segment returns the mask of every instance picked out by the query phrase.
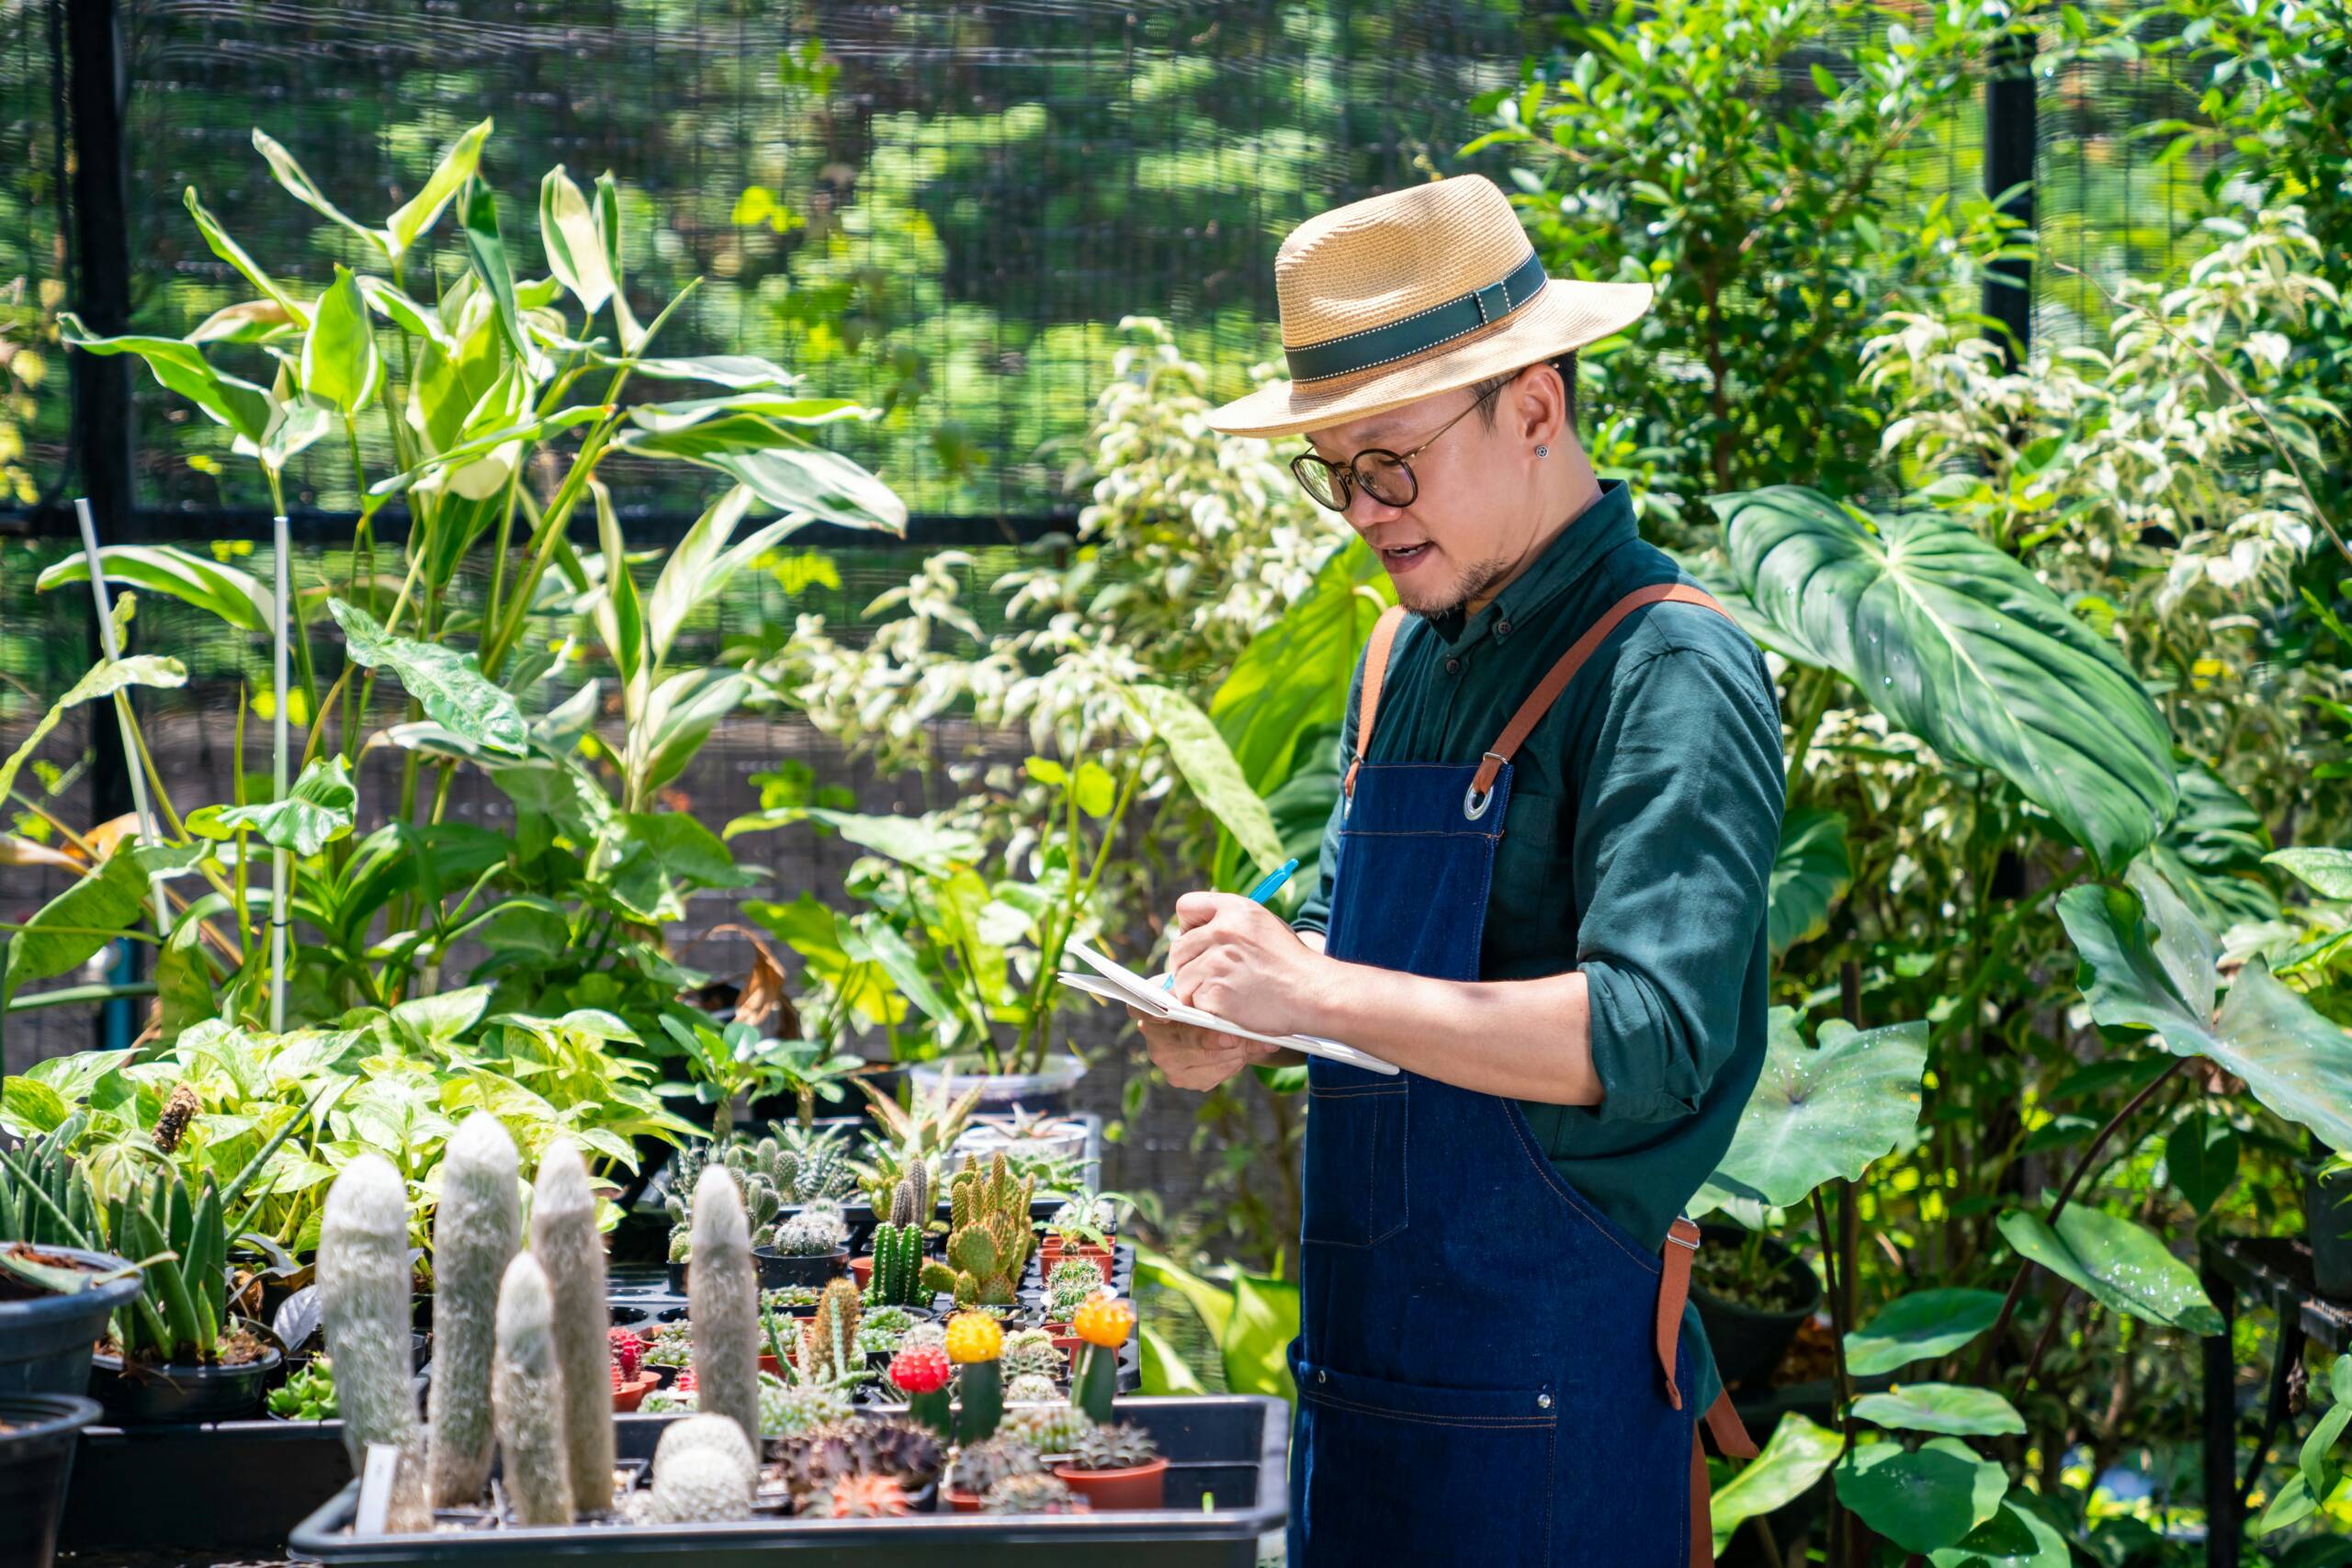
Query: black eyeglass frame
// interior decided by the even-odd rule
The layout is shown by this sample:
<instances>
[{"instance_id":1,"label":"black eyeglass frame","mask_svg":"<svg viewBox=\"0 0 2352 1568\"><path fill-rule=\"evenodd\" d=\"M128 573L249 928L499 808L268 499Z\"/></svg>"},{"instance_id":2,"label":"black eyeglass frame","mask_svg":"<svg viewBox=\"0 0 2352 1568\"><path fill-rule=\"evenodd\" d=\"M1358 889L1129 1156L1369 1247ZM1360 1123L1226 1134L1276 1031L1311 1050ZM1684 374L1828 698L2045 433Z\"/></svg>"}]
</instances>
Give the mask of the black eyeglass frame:
<instances>
[{"instance_id":1,"label":"black eyeglass frame","mask_svg":"<svg viewBox=\"0 0 2352 1568\"><path fill-rule=\"evenodd\" d=\"M1409 452L1400 454L1383 447L1363 448L1351 457L1345 466L1334 464L1310 449L1295 457L1288 465L1294 477L1311 499L1329 510L1345 514L1352 502L1352 489L1360 488L1384 505L1399 508L1410 505L1419 496L1418 477L1409 467L1409 460L1426 451L1451 428L1494 397L1499 387L1487 390ZM1385 458L1402 474L1408 488L1403 499L1390 499L1375 484L1368 483L1357 467L1369 457ZM1311 465L1329 475L1338 500L1327 500L1308 479L1305 466Z\"/></svg>"}]
</instances>

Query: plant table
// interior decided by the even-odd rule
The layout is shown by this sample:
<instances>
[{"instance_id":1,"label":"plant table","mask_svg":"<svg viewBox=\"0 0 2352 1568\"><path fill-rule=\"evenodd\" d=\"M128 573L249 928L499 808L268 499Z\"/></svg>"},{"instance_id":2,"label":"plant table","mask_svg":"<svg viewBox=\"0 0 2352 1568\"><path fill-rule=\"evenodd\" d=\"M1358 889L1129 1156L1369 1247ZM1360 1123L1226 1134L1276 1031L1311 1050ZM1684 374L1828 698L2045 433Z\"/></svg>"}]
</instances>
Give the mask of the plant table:
<instances>
[{"instance_id":1,"label":"plant table","mask_svg":"<svg viewBox=\"0 0 2352 1568\"><path fill-rule=\"evenodd\" d=\"M2203 1339L2204 1483L2207 1512L2207 1562L2213 1568L2238 1568L2245 1506L2278 1433L2287 1418L2290 1378L2308 1341L2340 1353L2352 1346L2352 1303L2331 1301L2316 1293L2309 1243L2301 1236L2261 1237L2208 1237L2200 1247L2203 1284L2223 1321L2222 1333ZM2236 1371L2231 1331L2242 1292L2256 1310L2267 1306L2278 1315L2278 1343L2269 1375L2261 1437L2244 1477L2237 1472Z\"/></svg>"}]
</instances>

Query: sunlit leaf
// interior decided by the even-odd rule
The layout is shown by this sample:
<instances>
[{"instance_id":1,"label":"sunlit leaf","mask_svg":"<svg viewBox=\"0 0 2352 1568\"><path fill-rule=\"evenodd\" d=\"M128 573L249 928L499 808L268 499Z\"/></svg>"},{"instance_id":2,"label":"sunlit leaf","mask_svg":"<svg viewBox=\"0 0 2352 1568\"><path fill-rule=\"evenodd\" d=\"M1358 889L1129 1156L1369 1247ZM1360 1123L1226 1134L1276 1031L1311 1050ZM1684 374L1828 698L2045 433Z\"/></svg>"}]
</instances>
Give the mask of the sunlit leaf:
<instances>
[{"instance_id":1,"label":"sunlit leaf","mask_svg":"<svg viewBox=\"0 0 2352 1568\"><path fill-rule=\"evenodd\" d=\"M1869 1166L1909 1138L1917 1122L1928 1033L1925 1023L1894 1024L1860 1032L1837 1019L1821 1025L1818 1048L1805 1046L1791 1010L1777 1007L1770 1013L1765 1066L1732 1142L1710 1183L1717 1189L1781 1208L1800 1204L1820 1184L1838 1178L1859 1179Z\"/></svg>"},{"instance_id":2,"label":"sunlit leaf","mask_svg":"<svg viewBox=\"0 0 2352 1568\"><path fill-rule=\"evenodd\" d=\"M560 163L543 177L540 194L539 222L542 243L551 273L593 317L612 295L614 284L592 206Z\"/></svg>"},{"instance_id":3,"label":"sunlit leaf","mask_svg":"<svg viewBox=\"0 0 2352 1568\"><path fill-rule=\"evenodd\" d=\"M232 807L220 811L217 819L222 828L253 828L266 843L306 857L319 852L326 843L346 837L353 828L358 797L345 758L338 754L311 761L303 770L284 800Z\"/></svg>"},{"instance_id":4,"label":"sunlit leaf","mask_svg":"<svg viewBox=\"0 0 2352 1568\"><path fill-rule=\"evenodd\" d=\"M2157 1325L2174 1327L2199 1336L2221 1333L2224 1325L2191 1267L2172 1255L2160 1236L2133 1220L2079 1203L2068 1205L2053 1226L2031 1212L2013 1211L2000 1216L1999 1230L2022 1258L2044 1267L2109 1309Z\"/></svg>"},{"instance_id":5,"label":"sunlit leaf","mask_svg":"<svg viewBox=\"0 0 2352 1568\"><path fill-rule=\"evenodd\" d=\"M1720 1557L1738 1526L1749 1517L1772 1514L1812 1488L1838 1458L1843 1445L1840 1434L1817 1425L1798 1412L1781 1415L1770 1437L1758 1455L1712 1493L1711 1514L1716 1553Z\"/></svg>"},{"instance_id":6,"label":"sunlit leaf","mask_svg":"<svg viewBox=\"0 0 2352 1568\"><path fill-rule=\"evenodd\" d=\"M321 298L302 350L300 374L303 391L329 403L347 417L367 406L374 397L383 369L374 336L369 313L352 273L339 265L334 269L334 282Z\"/></svg>"},{"instance_id":7,"label":"sunlit leaf","mask_svg":"<svg viewBox=\"0 0 2352 1568\"><path fill-rule=\"evenodd\" d=\"M1138 683L1125 688L1125 699L1148 733L1168 748L1170 757L1200 804L1240 843L1263 875L1283 863L1283 844L1263 800L1251 789L1226 741L1205 715L1182 694L1169 687Z\"/></svg>"},{"instance_id":8,"label":"sunlit leaf","mask_svg":"<svg viewBox=\"0 0 2352 1568\"><path fill-rule=\"evenodd\" d=\"M494 122L486 118L464 132L445 154L418 193L389 217L385 227L390 254L396 259L405 254L434 224L444 209L473 175L478 166L481 147Z\"/></svg>"},{"instance_id":9,"label":"sunlit leaf","mask_svg":"<svg viewBox=\"0 0 2352 1568\"><path fill-rule=\"evenodd\" d=\"M2003 1299L1999 1292L1966 1288L1939 1288L1907 1293L1888 1303L1867 1325L1847 1334L1845 1341L1849 1371L1856 1378L1893 1371L1915 1361L1944 1356L1967 1345L1996 1322Z\"/></svg>"},{"instance_id":10,"label":"sunlit leaf","mask_svg":"<svg viewBox=\"0 0 2352 1568\"><path fill-rule=\"evenodd\" d=\"M821 448L786 446L761 451L712 456L704 461L748 487L764 502L786 512L801 513L846 527L883 531L903 537L909 518L905 502L888 486L850 458Z\"/></svg>"},{"instance_id":11,"label":"sunlit leaf","mask_svg":"<svg viewBox=\"0 0 2352 1568\"><path fill-rule=\"evenodd\" d=\"M338 599L329 599L329 612L345 634L347 653L358 664L392 672L434 720L469 741L518 756L526 750L527 733L514 696L488 681L481 672L474 656L443 645L388 635L367 611Z\"/></svg>"},{"instance_id":12,"label":"sunlit leaf","mask_svg":"<svg viewBox=\"0 0 2352 1568\"><path fill-rule=\"evenodd\" d=\"M1769 931L1771 950L1778 954L1799 942L1817 937L1826 929L1829 910L1851 881L1844 815L1836 811L1808 807L1789 811L1783 821L1779 847L1770 879Z\"/></svg>"},{"instance_id":13,"label":"sunlit leaf","mask_svg":"<svg viewBox=\"0 0 2352 1568\"><path fill-rule=\"evenodd\" d=\"M263 388L214 369L195 346L181 340L142 335L100 337L91 333L74 312L65 311L58 315L60 340L69 346L99 355L133 354L144 361L159 384L193 402L210 418L256 444L266 434L270 413L270 400Z\"/></svg>"},{"instance_id":14,"label":"sunlit leaf","mask_svg":"<svg viewBox=\"0 0 2352 1568\"><path fill-rule=\"evenodd\" d=\"M1938 1437L1911 1453L1894 1442L1867 1445L1854 1450L1833 1471L1838 1498L1875 1532L1908 1551L1928 1552L1960 1542L1997 1511L2009 1483L2002 1467L1980 1457L1956 1438Z\"/></svg>"},{"instance_id":15,"label":"sunlit leaf","mask_svg":"<svg viewBox=\"0 0 2352 1568\"><path fill-rule=\"evenodd\" d=\"M115 660L101 660L66 690L43 716L31 731L0 766L0 800L6 799L20 770L61 720L66 709L110 695L134 685L171 689L186 684L186 669L177 660L157 655L140 655Z\"/></svg>"},{"instance_id":16,"label":"sunlit leaf","mask_svg":"<svg viewBox=\"0 0 2352 1568\"><path fill-rule=\"evenodd\" d=\"M1954 1436L1991 1436L2025 1433L2026 1424L2008 1400L1996 1390L1950 1383L1928 1382L1896 1385L1885 1392L1864 1394L1854 1401L1853 1415L1883 1427L1931 1432Z\"/></svg>"}]
</instances>

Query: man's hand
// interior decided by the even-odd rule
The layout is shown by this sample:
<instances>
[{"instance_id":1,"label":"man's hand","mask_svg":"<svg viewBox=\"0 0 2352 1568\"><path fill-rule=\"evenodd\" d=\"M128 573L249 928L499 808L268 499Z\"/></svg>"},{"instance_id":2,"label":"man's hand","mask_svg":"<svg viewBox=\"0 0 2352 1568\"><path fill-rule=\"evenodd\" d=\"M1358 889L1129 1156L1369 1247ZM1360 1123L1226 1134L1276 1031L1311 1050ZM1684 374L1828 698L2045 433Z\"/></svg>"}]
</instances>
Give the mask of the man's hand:
<instances>
[{"instance_id":1,"label":"man's hand","mask_svg":"<svg viewBox=\"0 0 2352 1568\"><path fill-rule=\"evenodd\" d=\"M1329 1032L1318 998L1319 986L1335 965L1263 906L1238 895L1193 892L1180 899L1175 909L1182 929L1170 946L1170 969L1178 1000L1261 1033L1274 1035Z\"/></svg>"},{"instance_id":2,"label":"man's hand","mask_svg":"<svg viewBox=\"0 0 2352 1568\"><path fill-rule=\"evenodd\" d=\"M1155 1018L1130 1008L1130 1016L1138 1022L1151 1058L1176 1089L1206 1091L1236 1076L1246 1066L1281 1055L1277 1048L1174 1021Z\"/></svg>"}]
</instances>

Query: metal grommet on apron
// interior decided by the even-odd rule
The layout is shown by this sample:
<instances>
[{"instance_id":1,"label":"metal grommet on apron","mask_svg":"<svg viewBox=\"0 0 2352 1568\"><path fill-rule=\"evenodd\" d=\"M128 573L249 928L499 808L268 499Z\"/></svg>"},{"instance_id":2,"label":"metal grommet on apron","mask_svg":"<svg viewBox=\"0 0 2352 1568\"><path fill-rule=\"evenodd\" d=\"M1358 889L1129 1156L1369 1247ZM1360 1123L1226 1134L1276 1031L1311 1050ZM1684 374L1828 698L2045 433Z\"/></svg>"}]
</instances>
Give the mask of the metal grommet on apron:
<instances>
[{"instance_id":1,"label":"metal grommet on apron","mask_svg":"<svg viewBox=\"0 0 2352 1568\"><path fill-rule=\"evenodd\" d=\"M1677 1568L1712 1561L1703 1458L1695 1441L1690 1358L1678 1337L1697 1228L1683 1219L1662 1252L1637 1240L1565 1180L1536 1142L1518 1102L1405 1073L1385 1077L1317 1057L1310 1061L1303 1195L1301 1331L1290 1352L1300 1404L1291 1467L1291 1568L1351 1568L1382 1562L1483 1568L1607 1563L1615 1568ZM1668 601L1721 608L1689 584L1641 589L1611 607L1553 667L1476 765L1366 761L1382 682L1404 612L1384 614L1366 657L1325 950L1340 959L1453 980L1476 981L1493 863L1510 795L1510 758L1599 644L1634 610ZM1753 1453L1722 1400L1709 1420L1725 1451Z\"/></svg>"}]
</instances>

